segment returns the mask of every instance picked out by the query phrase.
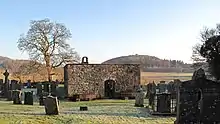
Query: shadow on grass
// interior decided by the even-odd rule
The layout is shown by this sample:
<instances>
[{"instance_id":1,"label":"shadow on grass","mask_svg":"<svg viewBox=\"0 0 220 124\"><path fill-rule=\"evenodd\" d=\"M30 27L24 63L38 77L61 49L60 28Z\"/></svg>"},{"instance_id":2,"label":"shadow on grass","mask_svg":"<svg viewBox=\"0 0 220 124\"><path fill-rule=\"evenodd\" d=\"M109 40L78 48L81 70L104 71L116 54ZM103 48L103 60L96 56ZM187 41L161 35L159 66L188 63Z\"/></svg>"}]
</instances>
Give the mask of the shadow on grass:
<instances>
[{"instance_id":1,"label":"shadow on grass","mask_svg":"<svg viewBox=\"0 0 220 124\"><path fill-rule=\"evenodd\" d=\"M59 113L63 114L72 114L77 115L82 114L87 115L102 116L102 115L109 116L118 116L133 117L141 118L152 119L152 120L156 118L171 118L169 117L163 117L157 116L153 116L150 114L148 109L143 107L141 108L136 108L137 110L137 112L129 112L127 113L123 111L124 112L117 111L119 112L112 112L104 111L96 112L87 110L89 111L82 111L76 110L68 111L70 110L61 112Z\"/></svg>"},{"instance_id":2,"label":"shadow on grass","mask_svg":"<svg viewBox=\"0 0 220 124\"><path fill-rule=\"evenodd\" d=\"M14 115L45 115L45 113L30 113L26 112L28 113L22 112L0 112L0 114L7 115L5 114L11 115L9 114Z\"/></svg>"}]
</instances>

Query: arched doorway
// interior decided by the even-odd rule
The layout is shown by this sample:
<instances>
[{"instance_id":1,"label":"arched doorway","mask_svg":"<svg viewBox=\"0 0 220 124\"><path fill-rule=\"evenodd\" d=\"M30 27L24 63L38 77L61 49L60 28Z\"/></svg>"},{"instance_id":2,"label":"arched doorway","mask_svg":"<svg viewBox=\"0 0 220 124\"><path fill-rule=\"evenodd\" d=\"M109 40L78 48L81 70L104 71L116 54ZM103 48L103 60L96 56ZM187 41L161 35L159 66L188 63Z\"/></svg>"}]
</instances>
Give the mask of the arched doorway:
<instances>
[{"instance_id":1,"label":"arched doorway","mask_svg":"<svg viewBox=\"0 0 220 124\"><path fill-rule=\"evenodd\" d=\"M114 98L115 90L115 83L117 83L113 80L109 79L110 80L106 80L104 83L104 92L105 90L104 94L105 92L105 97L110 99Z\"/></svg>"}]
</instances>

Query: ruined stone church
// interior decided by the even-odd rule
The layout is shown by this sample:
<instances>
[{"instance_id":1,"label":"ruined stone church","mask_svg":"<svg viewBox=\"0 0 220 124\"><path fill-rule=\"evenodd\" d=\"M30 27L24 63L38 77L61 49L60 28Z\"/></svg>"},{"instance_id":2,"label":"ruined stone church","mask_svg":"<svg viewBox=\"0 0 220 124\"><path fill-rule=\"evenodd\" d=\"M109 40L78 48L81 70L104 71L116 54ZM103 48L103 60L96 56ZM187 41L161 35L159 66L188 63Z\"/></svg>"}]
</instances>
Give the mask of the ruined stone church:
<instances>
[{"instance_id":1,"label":"ruined stone church","mask_svg":"<svg viewBox=\"0 0 220 124\"><path fill-rule=\"evenodd\" d=\"M67 97L72 97L73 95L86 94L92 94L96 96L96 98L115 98L120 96L123 97L133 97L135 90L136 87L140 85L140 65L138 64L90 64L88 63L88 59L87 57L83 57L82 59L82 63L78 64L69 64L65 65L64 70L64 80L66 92Z\"/></svg>"}]
</instances>

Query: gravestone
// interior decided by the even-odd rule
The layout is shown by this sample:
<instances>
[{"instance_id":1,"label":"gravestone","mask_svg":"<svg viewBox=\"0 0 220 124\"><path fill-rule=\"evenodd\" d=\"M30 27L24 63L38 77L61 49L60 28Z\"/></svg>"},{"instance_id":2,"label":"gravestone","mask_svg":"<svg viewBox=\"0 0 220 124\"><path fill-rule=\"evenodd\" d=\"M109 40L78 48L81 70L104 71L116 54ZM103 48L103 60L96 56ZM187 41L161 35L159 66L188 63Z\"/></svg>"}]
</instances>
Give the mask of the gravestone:
<instances>
[{"instance_id":1,"label":"gravestone","mask_svg":"<svg viewBox=\"0 0 220 124\"><path fill-rule=\"evenodd\" d=\"M3 96L4 94L4 86L3 79L0 79L0 91L1 91L0 95Z\"/></svg>"},{"instance_id":2,"label":"gravestone","mask_svg":"<svg viewBox=\"0 0 220 124\"><path fill-rule=\"evenodd\" d=\"M18 82L16 86L17 91L18 90L21 90L22 88L22 83L20 82Z\"/></svg>"},{"instance_id":3,"label":"gravestone","mask_svg":"<svg viewBox=\"0 0 220 124\"><path fill-rule=\"evenodd\" d=\"M177 112L177 115L175 123L178 124L198 123L205 124L209 124L220 123L220 110L219 112L220 106L220 84L214 81L206 79L205 73L204 70L200 69L196 71L195 71L193 75L192 80L186 81L181 83L178 90Z\"/></svg>"},{"instance_id":4,"label":"gravestone","mask_svg":"<svg viewBox=\"0 0 220 124\"><path fill-rule=\"evenodd\" d=\"M154 101L156 93L156 87L157 87L155 83L154 82L150 84L152 85L150 86L151 88L150 87L149 100L149 106L154 107Z\"/></svg>"},{"instance_id":5,"label":"gravestone","mask_svg":"<svg viewBox=\"0 0 220 124\"><path fill-rule=\"evenodd\" d=\"M12 101L12 92L14 91L10 90L9 89L7 97L7 101Z\"/></svg>"},{"instance_id":6,"label":"gravestone","mask_svg":"<svg viewBox=\"0 0 220 124\"><path fill-rule=\"evenodd\" d=\"M88 107L86 106L80 106L80 111L88 111Z\"/></svg>"},{"instance_id":7,"label":"gravestone","mask_svg":"<svg viewBox=\"0 0 220 124\"><path fill-rule=\"evenodd\" d=\"M175 82L171 81L167 84L167 89L169 93L173 93L174 91L174 83Z\"/></svg>"},{"instance_id":8,"label":"gravestone","mask_svg":"<svg viewBox=\"0 0 220 124\"><path fill-rule=\"evenodd\" d=\"M52 96L48 96L45 100L44 105L45 103L45 109L46 115L58 115L59 114L59 110L58 101L57 97Z\"/></svg>"},{"instance_id":9,"label":"gravestone","mask_svg":"<svg viewBox=\"0 0 220 124\"><path fill-rule=\"evenodd\" d=\"M37 92L37 96L41 96L43 91L41 90L43 90L42 85L42 83L38 83L36 84Z\"/></svg>"},{"instance_id":10,"label":"gravestone","mask_svg":"<svg viewBox=\"0 0 220 124\"><path fill-rule=\"evenodd\" d=\"M21 91L19 90L16 90L12 91L12 94L13 104L22 104L21 97Z\"/></svg>"},{"instance_id":11,"label":"gravestone","mask_svg":"<svg viewBox=\"0 0 220 124\"><path fill-rule=\"evenodd\" d=\"M49 83L48 82L44 82L43 85L44 92L48 92L49 93L50 92L49 87Z\"/></svg>"},{"instance_id":12,"label":"gravestone","mask_svg":"<svg viewBox=\"0 0 220 124\"><path fill-rule=\"evenodd\" d=\"M4 95L7 99L8 98L9 92L9 82L8 78L9 74L7 70L4 70L6 71L2 74L6 77L5 78L4 82L5 80L4 85Z\"/></svg>"},{"instance_id":13,"label":"gravestone","mask_svg":"<svg viewBox=\"0 0 220 124\"><path fill-rule=\"evenodd\" d=\"M144 97L145 93L144 93L142 88L139 88L137 91L135 99L135 107L144 107Z\"/></svg>"},{"instance_id":14,"label":"gravestone","mask_svg":"<svg viewBox=\"0 0 220 124\"><path fill-rule=\"evenodd\" d=\"M33 105L33 92L24 92L24 104L27 105Z\"/></svg>"},{"instance_id":15,"label":"gravestone","mask_svg":"<svg viewBox=\"0 0 220 124\"><path fill-rule=\"evenodd\" d=\"M11 90L17 90L17 86L18 82L17 80L11 80Z\"/></svg>"},{"instance_id":16,"label":"gravestone","mask_svg":"<svg viewBox=\"0 0 220 124\"><path fill-rule=\"evenodd\" d=\"M152 87L151 83L148 83L147 86L147 91L146 98L149 99L150 95L151 85Z\"/></svg>"},{"instance_id":17,"label":"gravestone","mask_svg":"<svg viewBox=\"0 0 220 124\"><path fill-rule=\"evenodd\" d=\"M165 81L160 81L160 82L157 86L159 90L159 93L165 93L167 90L167 84L165 84Z\"/></svg>"},{"instance_id":18,"label":"gravestone","mask_svg":"<svg viewBox=\"0 0 220 124\"><path fill-rule=\"evenodd\" d=\"M52 82L51 85L51 95L53 96L57 96L57 84L54 82Z\"/></svg>"},{"instance_id":19,"label":"gravestone","mask_svg":"<svg viewBox=\"0 0 220 124\"><path fill-rule=\"evenodd\" d=\"M159 93L155 96L157 96L157 108L156 106L157 110L155 110L159 113L168 113L166 114L171 113L171 94L169 93Z\"/></svg>"}]
</instances>

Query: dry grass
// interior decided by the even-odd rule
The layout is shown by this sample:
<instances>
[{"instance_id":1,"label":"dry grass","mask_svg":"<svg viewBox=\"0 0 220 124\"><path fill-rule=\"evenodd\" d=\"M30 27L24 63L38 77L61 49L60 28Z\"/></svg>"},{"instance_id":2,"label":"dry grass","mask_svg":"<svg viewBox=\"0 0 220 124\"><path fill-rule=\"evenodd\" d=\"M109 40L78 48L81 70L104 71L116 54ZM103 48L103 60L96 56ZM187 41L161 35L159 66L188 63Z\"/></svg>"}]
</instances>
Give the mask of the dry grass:
<instances>
[{"instance_id":1,"label":"dry grass","mask_svg":"<svg viewBox=\"0 0 220 124\"><path fill-rule=\"evenodd\" d=\"M186 80L190 80L192 76L192 73L170 73L154 72L141 72L141 84L145 84L150 82L155 81L156 83L162 80L167 81L169 81L175 79ZM47 80L46 70L41 70L43 71L36 74L28 75L23 76L22 81L25 82L29 79L33 81L34 79L37 82L43 81ZM59 79L57 80L63 81L63 68L58 68L54 70L55 75L53 76L53 80ZM0 78L2 79L4 78L3 73L5 71L1 70L0 71ZM14 77L11 75L9 75L9 79L12 79L19 80L18 78Z\"/></svg>"},{"instance_id":2,"label":"dry grass","mask_svg":"<svg viewBox=\"0 0 220 124\"><path fill-rule=\"evenodd\" d=\"M14 105L10 102L4 101L0 101L0 124L10 124L8 123L15 124L53 124L172 124L175 119L174 117L159 117L151 116L148 112L146 108L138 108L134 107L134 100L95 100L97 101L83 102L68 102L60 101L60 115L54 116L46 116L44 111L44 107L40 106L36 104L34 106L20 105ZM88 106L89 111L79 111L79 106Z\"/></svg>"},{"instance_id":3,"label":"dry grass","mask_svg":"<svg viewBox=\"0 0 220 124\"><path fill-rule=\"evenodd\" d=\"M141 72L141 84L145 84L147 83L155 81L154 82L156 83L163 80L166 81L170 81L175 79L186 80L190 80L192 76L192 73L168 73L152 72Z\"/></svg>"}]
</instances>

